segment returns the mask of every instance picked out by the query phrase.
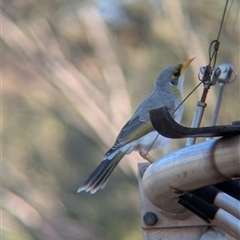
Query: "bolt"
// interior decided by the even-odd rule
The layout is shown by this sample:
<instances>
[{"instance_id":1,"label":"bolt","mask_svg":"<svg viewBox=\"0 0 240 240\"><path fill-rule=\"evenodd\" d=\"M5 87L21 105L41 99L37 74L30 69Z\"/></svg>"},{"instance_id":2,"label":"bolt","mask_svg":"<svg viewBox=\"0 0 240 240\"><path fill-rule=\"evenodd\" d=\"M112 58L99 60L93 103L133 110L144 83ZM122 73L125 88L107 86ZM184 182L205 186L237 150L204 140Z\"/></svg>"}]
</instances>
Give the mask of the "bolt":
<instances>
[{"instance_id":1,"label":"bolt","mask_svg":"<svg viewBox=\"0 0 240 240\"><path fill-rule=\"evenodd\" d=\"M221 74L221 69L218 67L215 72L215 74L218 78Z\"/></svg>"},{"instance_id":2,"label":"bolt","mask_svg":"<svg viewBox=\"0 0 240 240\"><path fill-rule=\"evenodd\" d=\"M155 213L151 212L147 212L147 214L146 212L143 218L144 222L147 226L151 226L155 225L158 220L158 219Z\"/></svg>"}]
</instances>

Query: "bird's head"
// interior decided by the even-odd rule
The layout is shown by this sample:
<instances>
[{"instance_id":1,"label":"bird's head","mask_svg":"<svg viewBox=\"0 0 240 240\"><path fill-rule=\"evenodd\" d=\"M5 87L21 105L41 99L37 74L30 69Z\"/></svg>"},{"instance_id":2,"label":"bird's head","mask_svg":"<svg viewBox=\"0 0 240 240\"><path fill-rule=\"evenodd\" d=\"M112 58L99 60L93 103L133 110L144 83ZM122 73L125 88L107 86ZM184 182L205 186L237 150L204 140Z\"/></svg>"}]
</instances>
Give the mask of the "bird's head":
<instances>
[{"instance_id":1,"label":"bird's head","mask_svg":"<svg viewBox=\"0 0 240 240\"><path fill-rule=\"evenodd\" d=\"M175 65L173 66L169 66L162 71L158 77L156 81L155 86L158 89L163 89L165 85L166 86L170 86L170 89L174 91L175 91L182 93L183 88L184 74L185 70L194 59L195 58L192 58L180 64Z\"/></svg>"}]
</instances>

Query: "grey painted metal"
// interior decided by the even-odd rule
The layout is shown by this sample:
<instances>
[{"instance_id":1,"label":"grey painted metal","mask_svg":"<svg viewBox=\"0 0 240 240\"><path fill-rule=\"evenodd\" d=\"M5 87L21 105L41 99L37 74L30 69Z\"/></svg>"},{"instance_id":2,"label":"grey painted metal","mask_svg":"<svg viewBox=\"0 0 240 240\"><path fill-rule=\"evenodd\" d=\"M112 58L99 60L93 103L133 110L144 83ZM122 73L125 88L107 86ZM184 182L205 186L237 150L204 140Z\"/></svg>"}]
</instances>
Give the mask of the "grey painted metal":
<instances>
[{"instance_id":1,"label":"grey painted metal","mask_svg":"<svg viewBox=\"0 0 240 240\"><path fill-rule=\"evenodd\" d=\"M218 193L214 200L214 205L219 206L217 207L221 208L234 216L239 219L240 219L240 202L234 198L224 193ZM240 229L240 226L239 227Z\"/></svg>"},{"instance_id":2,"label":"grey painted metal","mask_svg":"<svg viewBox=\"0 0 240 240\"><path fill-rule=\"evenodd\" d=\"M193 120L191 127L194 128L199 127L203 116L204 110L206 106L206 103L199 101L197 105L197 106ZM196 140L196 138L188 138L186 145L187 146L189 146L195 144Z\"/></svg>"},{"instance_id":3,"label":"grey painted metal","mask_svg":"<svg viewBox=\"0 0 240 240\"><path fill-rule=\"evenodd\" d=\"M212 124L212 126L215 126L217 121L218 116L222 98L224 87L226 83L230 83L231 82L231 76L233 72L234 74L234 78L232 81L235 81L237 74L234 70L231 64L227 63L221 63L219 66L213 69L210 78L209 77L210 82L205 82L204 84L207 88L216 84L217 80L219 81L219 90L218 97L214 113ZM201 122L206 105L205 101L200 101L198 102L196 110L191 127L194 128L199 127ZM195 144L196 140L196 138L188 138L186 145L187 146L189 146ZM205 71L208 69L205 67L201 67L200 70L201 75L202 73L202 78L200 79L204 79ZM208 138L208 140L210 139L212 138Z\"/></svg>"},{"instance_id":4,"label":"grey painted metal","mask_svg":"<svg viewBox=\"0 0 240 240\"><path fill-rule=\"evenodd\" d=\"M167 214L177 214L184 211L184 208L177 203L177 199L180 194L189 191L205 186L222 182L233 178L240 177L240 135L235 136L206 141L195 145L189 146L169 154L157 160L147 168L143 176L143 190L145 195L152 204Z\"/></svg>"},{"instance_id":5,"label":"grey painted metal","mask_svg":"<svg viewBox=\"0 0 240 240\"><path fill-rule=\"evenodd\" d=\"M217 67L219 68L221 73L219 77L218 75L219 87L218 98L217 100L212 123L212 127L216 125L219 112L222 99L223 93L224 88L226 84L230 83L236 79L237 75L236 71L234 70L232 65L228 63L222 63ZM234 75L234 77L232 80L232 76Z\"/></svg>"},{"instance_id":6,"label":"grey painted metal","mask_svg":"<svg viewBox=\"0 0 240 240\"><path fill-rule=\"evenodd\" d=\"M224 87L225 87L225 83L224 82L220 82L219 85L218 100L217 98L216 106L214 111L214 115L213 117L212 124L210 125L214 126L216 125L218 116L219 114L220 107L222 99Z\"/></svg>"},{"instance_id":7,"label":"grey painted metal","mask_svg":"<svg viewBox=\"0 0 240 240\"><path fill-rule=\"evenodd\" d=\"M219 112L222 99L223 92L225 85L225 83L224 82L220 82L219 84L219 88L218 97L216 105L214 112L214 114L212 122L212 124L210 125L214 126L216 125L218 117ZM212 137L210 137L205 140L213 139L212 138Z\"/></svg>"}]
</instances>

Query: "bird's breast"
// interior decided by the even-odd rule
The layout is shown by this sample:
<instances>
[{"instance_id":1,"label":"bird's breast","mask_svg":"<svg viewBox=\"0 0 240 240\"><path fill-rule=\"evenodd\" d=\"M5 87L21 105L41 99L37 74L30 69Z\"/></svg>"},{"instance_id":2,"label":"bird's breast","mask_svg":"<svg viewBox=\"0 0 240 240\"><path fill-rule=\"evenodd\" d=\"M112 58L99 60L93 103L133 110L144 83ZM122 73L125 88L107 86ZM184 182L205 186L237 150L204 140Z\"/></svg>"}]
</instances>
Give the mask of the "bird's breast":
<instances>
[{"instance_id":1,"label":"bird's breast","mask_svg":"<svg viewBox=\"0 0 240 240\"><path fill-rule=\"evenodd\" d=\"M170 141L171 140L159 134L155 131L153 131L143 136L137 140L136 140L139 147L143 148L145 151L149 151L150 148L151 150L157 148L164 148L168 146Z\"/></svg>"}]
</instances>

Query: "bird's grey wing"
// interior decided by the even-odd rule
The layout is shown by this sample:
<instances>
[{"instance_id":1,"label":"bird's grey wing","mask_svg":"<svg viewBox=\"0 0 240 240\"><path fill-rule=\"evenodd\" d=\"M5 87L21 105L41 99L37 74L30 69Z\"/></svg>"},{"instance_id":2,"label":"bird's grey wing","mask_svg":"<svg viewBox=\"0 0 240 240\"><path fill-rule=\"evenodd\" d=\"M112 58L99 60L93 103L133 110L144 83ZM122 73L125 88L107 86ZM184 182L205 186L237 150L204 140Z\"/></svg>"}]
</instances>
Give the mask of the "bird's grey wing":
<instances>
[{"instance_id":1,"label":"bird's grey wing","mask_svg":"<svg viewBox=\"0 0 240 240\"><path fill-rule=\"evenodd\" d=\"M139 121L143 122L147 122L150 121L149 111L153 109L159 108L160 107L166 105L164 97L163 98L158 94L156 92L152 92L140 105L134 114L134 116L139 116Z\"/></svg>"},{"instance_id":2,"label":"bird's grey wing","mask_svg":"<svg viewBox=\"0 0 240 240\"><path fill-rule=\"evenodd\" d=\"M117 138L115 143L111 149L106 153L106 157L107 156L117 149L118 149L126 144L135 140L154 130L153 126L148 117L148 121L141 121L138 119L140 118L136 116L136 117L127 122L120 132Z\"/></svg>"},{"instance_id":3,"label":"bird's grey wing","mask_svg":"<svg viewBox=\"0 0 240 240\"><path fill-rule=\"evenodd\" d=\"M113 147L106 153L106 156L110 155L111 153L117 149L118 149L126 144L139 138L150 132L154 131L154 129L150 120L149 111L150 110L156 108L157 108L163 105L163 103L159 102L158 96L153 93L147 97L139 106L133 115L133 116L125 125L120 132Z\"/></svg>"}]
</instances>

